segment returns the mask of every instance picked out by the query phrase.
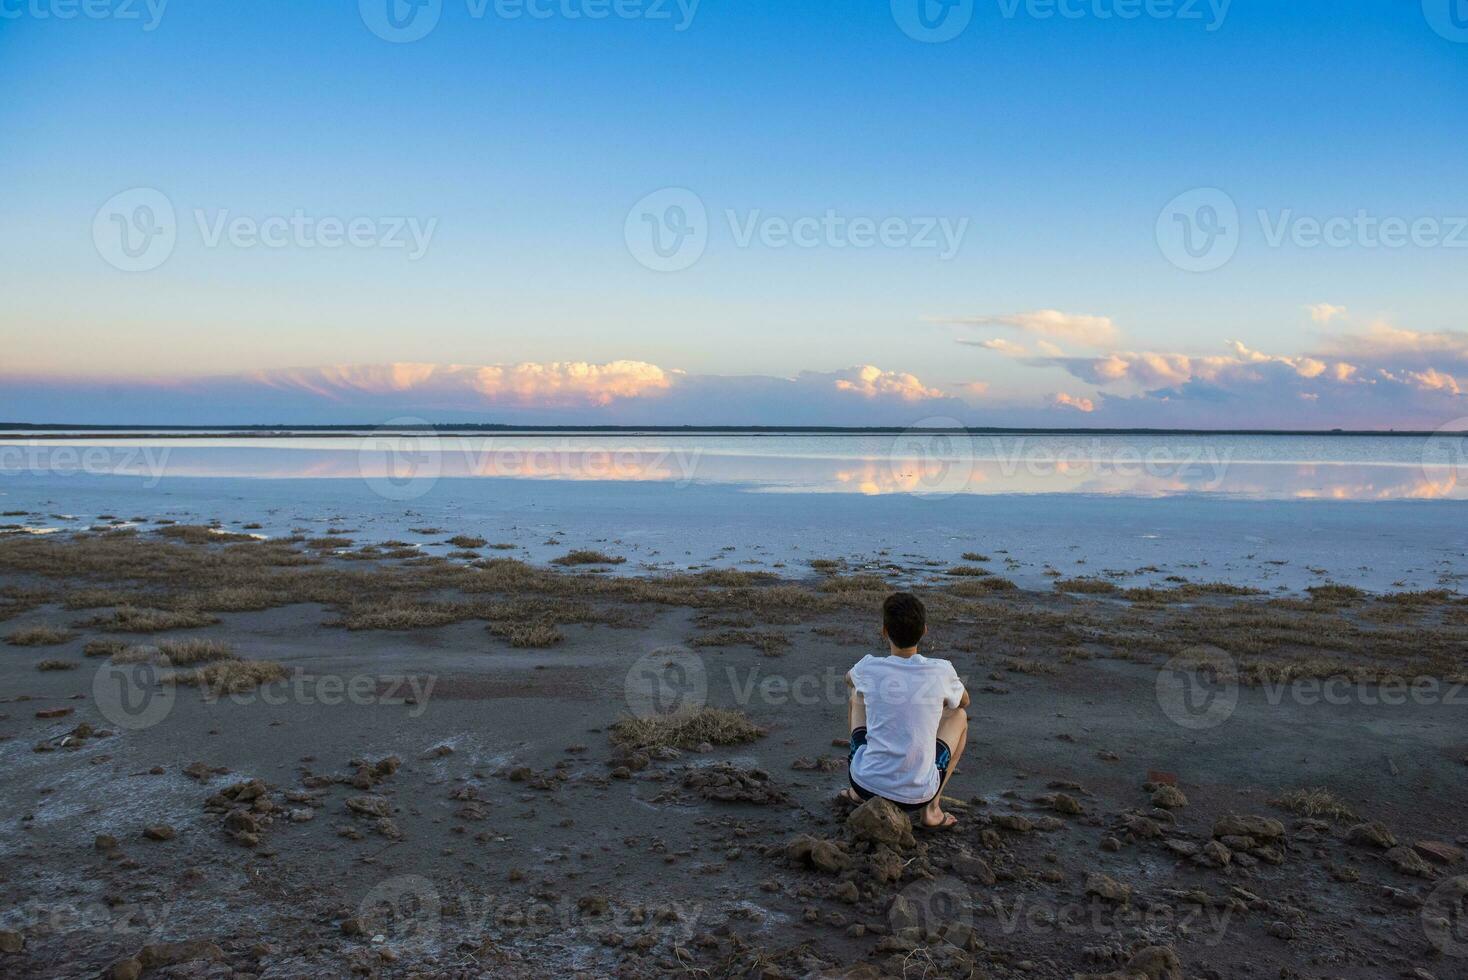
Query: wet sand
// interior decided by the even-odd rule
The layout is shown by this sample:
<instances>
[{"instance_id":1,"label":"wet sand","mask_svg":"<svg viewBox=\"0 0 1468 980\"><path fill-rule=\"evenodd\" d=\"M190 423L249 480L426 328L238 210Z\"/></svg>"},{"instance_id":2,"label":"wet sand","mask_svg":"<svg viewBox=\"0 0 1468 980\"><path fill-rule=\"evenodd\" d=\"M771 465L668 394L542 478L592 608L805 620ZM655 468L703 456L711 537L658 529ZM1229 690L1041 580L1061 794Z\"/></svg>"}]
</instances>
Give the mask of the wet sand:
<instances>
[{"instance_id":1,"label":"wet sand","mask_svg":"<svg viewBox=\"0 0 1468 980\"><path fill-rule=\"evenodd\" d=\"M20 952L0 954L6 977L91 977L136 958L147 976L1126 976L1127 962L1164 962L1158 977L1468 977L1462 919L1451 919L1456 878L1468 871L1453 851L1467 842L1468 692L1461 686L1467 624L1461 597L1438 596L1402 620L1372 597L1355 597L1299 615L1339 618L1373 632L1355 635L1349 656L1396 661L1397 628L1435 637L1438 694L1405 697L1368 678L1332 692L1245 682L1205 688L1203 701L1179 700L1174 684L1194 681L1167 652L1187 649L1188 624L1268 597L1195 596L1161 609L1115 596L1003 590L982 597L938 597L930 586L931 654L952 659L972 692L969 749L949 789L958 829L875 846L854 833L834 797L845 782L843 671L877 646L871 583L805 579L749 587L810 590L808 608L790 594L773 613L731 586L727 602L627 602L598 596L599 622L557 622L561 640L544 649L513 647L477 614L433 628L344 630L340 603L292 602L256 611L217 612L218 623L143 635L87 625L108 608L65 609L66 596L95 578L50 578L0 546L1 634L54 625L74 631L54 646L0 646L0 928L20 934ZM280 663L288 679L243 693L154 684L143 702L109 694L111 660L84 655L85 643L104 637L156 645L162 638L227 640L240 658ZM613 744L613 725L650 707L745 712L763 737L639 753ZM1276 803L1286 792L1326 786L1352 812L1309 819ZM1145 620L1178 631L1151 653L1118 639ZM806 833L835 846L840 869L823 869L790 842ZM1378 820L1400 846L1379 847L1351 827ZM1252 840L1218 823L1227 816L1264 817ZM1139 950L1167 947L1182 972L1166 973L1166 960L1133 960ZM326 567L358 571L392 562L322 559ZM1308 646L1266 651L1273 659L1314 656ZM446 601L450 589L434 587L415 603ZM1244 665L1257 642L1224 653ZM175 543L192 551L251 546Z\"/></svg>"}]
</instances>

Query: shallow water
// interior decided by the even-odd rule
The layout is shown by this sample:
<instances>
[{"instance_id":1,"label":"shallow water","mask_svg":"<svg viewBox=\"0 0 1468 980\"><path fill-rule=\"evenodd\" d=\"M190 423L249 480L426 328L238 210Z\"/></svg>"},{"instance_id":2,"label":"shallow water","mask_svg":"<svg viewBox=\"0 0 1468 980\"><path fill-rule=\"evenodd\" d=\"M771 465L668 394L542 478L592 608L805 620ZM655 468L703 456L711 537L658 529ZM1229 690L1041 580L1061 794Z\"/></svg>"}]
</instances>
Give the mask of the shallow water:
<instances>
[{"instance_id":1,"label":"shallow water","mask_svg":"<svg viewBox=\"0 0 1468 980\"><path fill-rule=\"evenodd\" d=\"M0 433L0 475L126 475L158 482L170 477L359 480L392 501L420 497L438 480L460 478L725 485L766 492L951 495L1052 493L1155 496L1206 494L1251 499L1468 499L1468 443L1463 435L1411 436L955 434L911 430L901 434L579 434L431 435L384 431L356 435L267 437L138 435L132 437L28 438Z\"/></svg>"}]
</instances>

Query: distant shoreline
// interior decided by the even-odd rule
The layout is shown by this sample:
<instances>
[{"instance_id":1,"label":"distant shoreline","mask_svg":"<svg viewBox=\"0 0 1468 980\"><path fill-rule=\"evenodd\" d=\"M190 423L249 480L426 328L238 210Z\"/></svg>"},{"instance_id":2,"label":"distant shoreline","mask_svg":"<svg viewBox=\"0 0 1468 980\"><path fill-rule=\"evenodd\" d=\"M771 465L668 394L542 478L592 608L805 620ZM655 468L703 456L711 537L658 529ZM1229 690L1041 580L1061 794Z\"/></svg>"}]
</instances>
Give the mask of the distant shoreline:
<instances>
[{"instance_id":1,"label":"distant shoreline","mask_svg":"<svg viewBox=\"0 0 1468 980\"><path fill-rule=\"evenodd\" d=\"M625 436L690 435L764 436L769 435L818 435L839 436L898 435L909 432L958 435L1201 436L1427 437L1447 434L1468 436L1468 431L1446 433L1424 430L1120 428L961 427L915 429L906 427L656 425L642 426L604 425L515 425L496 423L434 423L418 426L351 425L347 424L315 425L73 425L61 423L0 423L0 437L38 435L56 439L153 436L163 438L186 438L206 435L231 438L352 437L378 432L431 432L442 435L616 434Z\"/></svg>"}]
</instances>

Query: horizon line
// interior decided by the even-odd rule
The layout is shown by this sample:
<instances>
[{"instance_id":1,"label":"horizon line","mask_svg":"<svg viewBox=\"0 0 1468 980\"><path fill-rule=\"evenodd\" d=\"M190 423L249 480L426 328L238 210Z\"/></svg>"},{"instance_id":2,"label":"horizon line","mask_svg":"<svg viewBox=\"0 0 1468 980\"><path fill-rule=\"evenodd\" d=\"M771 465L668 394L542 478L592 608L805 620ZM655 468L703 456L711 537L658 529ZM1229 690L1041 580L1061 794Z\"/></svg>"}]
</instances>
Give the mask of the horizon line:
<instances>
[{"instance_id":1,"label":"horizon line","mask_svg":"<svg viewBox=\"0 0 1468 980\"><path fill-rule=\"evenodd\" d=\"M1380 429L1268 429L1228 428L968 426L948 427L778 425L665 425L457 423L438 423L426 421L420 424L401 425L337 423L318 424L256 423L221 425L166 424L160 425L128 424L120 425L0 422L0 436L15 433L49 433L54 437L94 437L112 434L131 436L209 433L258 438L284 437L299 433L346 436L362 432L426 432L567 433L584 432L611 433L767 435L776 434L877 435L912 433L929 434L1115 435L1366 436L1468 436L1468 428L1456 430Z\"/></svg>"}]
</instances>

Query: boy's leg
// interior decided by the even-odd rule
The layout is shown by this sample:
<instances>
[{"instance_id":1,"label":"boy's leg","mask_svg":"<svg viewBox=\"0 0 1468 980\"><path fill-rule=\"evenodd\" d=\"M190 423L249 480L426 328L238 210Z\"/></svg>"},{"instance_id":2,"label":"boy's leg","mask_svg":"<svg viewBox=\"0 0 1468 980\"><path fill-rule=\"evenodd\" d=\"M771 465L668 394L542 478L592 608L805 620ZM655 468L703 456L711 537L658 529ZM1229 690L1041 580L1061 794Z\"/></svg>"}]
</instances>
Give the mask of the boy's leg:
<instances>
[{"instance_id":1,"label":"boy's leg","mask_svg":"<svg viewBox=\"0 0 1468 980\"><path fill-rule=\"evenodd\" d=\"M937 793L923 814L922 821L926 826L942 826L948 818L941 809L940 801L947 784L954 774L966 746L968 734L968 716L965 709L945 709L941 719L937 735L951 749L949 763Z\"/></svg>"},{"instance_id":2,"label":"boy's leg","mask_svg":"<svg viewBox=\"0 0 1468 980\"><path fill-rule=\"evenodd\" d=\"M864 728L866 724L866 711L864 701L860 693L853 689L850 695L848 710L848 725L846 734L848 739L857 728ZM864 801L848 787L842 791L840 795L852 803L860 804Z\"/></svg>"}]
</instances>

